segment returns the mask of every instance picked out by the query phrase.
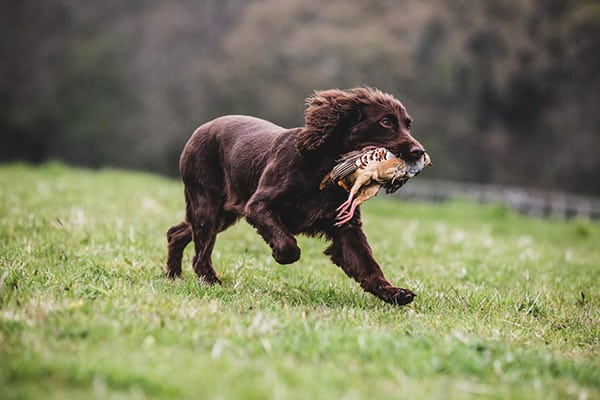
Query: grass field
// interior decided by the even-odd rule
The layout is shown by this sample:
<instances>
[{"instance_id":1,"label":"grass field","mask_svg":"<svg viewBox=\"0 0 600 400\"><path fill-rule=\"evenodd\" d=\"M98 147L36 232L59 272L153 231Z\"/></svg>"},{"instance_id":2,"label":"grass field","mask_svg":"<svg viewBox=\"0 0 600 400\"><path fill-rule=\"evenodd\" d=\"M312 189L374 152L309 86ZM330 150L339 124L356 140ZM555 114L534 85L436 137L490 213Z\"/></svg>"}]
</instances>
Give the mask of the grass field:
<instances>
[{"instance_id":1,"label":"grass field","mask_svg":"<svg viewBox=\"0 0 600 400\"><path fill-rule=\"evenodd\" d=\"M182 185L178 182L146 174L108 170L95 172L51 164L38 168L21 165L0 165L0 399L171 398L214 399L378 399L383 398L600 399L600 224L583 221L546 221L521 217L499 206L480 206L465 201L434 205L403 203L382 195L362 207L365 229L377 257L391 282L413 289L418 295L414 303L404 308L390 306L365 293L322 254L325 242L301 237L302 259L294 265L282 266L271 260L269 248L244 221L218 237L213 262L225 285L209 288L198 282L191 270L191 245L186 252L183 278L170 282L161 275L166 251L165 229L183 219Z\"/></svg>"}]
</instances>

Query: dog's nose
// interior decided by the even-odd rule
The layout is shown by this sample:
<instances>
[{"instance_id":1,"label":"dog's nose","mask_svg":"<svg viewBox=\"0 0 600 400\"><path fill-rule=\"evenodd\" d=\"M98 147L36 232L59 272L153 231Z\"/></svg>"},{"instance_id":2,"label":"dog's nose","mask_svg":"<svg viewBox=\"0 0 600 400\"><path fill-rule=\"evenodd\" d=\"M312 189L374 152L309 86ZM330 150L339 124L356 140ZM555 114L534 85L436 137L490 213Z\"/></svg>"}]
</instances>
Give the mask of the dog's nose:
<instances>
[{"instance_id":1,"label":"dog's nose","mask_svg":"<svg viewBox=\"0 0 600 400\"><path fill-rule=\"evenodd\" d=\"M422 146L418 146L414 145L416 146L411 147L410 152L411 156L416 160L420 159L423 155L425 152L425 151Z\"/></svg>"}]
</instances>

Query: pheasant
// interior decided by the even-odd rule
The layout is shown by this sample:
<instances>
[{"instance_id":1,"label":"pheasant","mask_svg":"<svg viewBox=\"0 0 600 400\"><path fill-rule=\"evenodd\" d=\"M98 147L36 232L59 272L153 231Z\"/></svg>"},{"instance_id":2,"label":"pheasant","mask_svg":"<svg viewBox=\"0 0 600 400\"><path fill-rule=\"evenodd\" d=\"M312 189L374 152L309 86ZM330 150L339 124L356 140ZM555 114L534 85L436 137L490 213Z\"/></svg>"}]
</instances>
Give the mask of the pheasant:
<instances>
[{"instance_id":1,"label":"pheasant","mask_svg":"<svg viewBox=\"0 0 600 400\"><path fill-rule=\"evenodd\" d=\"M351 220L358 205L367 200L377 195L382 186L387 186L389 191L397 190L404 182L418 173L425 165L430 165L431 161L426 152L420 160L410 164L399 158L385 148L378 148L371 146L359 151L355 151L345 154L338 160L338 164L324 177L320 185L321 191L331 182L336 183L350 193L348 199L337 208L337 214L335 226L341 226Z\"/></svg>"}]
</instances>

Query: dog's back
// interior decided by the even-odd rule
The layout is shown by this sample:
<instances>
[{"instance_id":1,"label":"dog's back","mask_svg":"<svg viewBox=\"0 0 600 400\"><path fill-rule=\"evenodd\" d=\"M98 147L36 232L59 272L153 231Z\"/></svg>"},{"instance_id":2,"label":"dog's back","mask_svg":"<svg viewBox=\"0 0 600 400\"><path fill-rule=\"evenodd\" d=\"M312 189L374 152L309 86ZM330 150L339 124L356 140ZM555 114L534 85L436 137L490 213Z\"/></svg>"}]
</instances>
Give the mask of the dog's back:
<instances>
[{"instance_id":1,"label":"dog's back","mask_svg":"<svg viewBox=\"0 0 600 400\"><path fill-rule=\"evenodd\" d=\"M291 131L260 118L240 115L230 115L217 118L204 124L198 128L187 142L180 159L180 168L182 179L186 185L201 186L201 190L217 195L225 195L225 208L242 216L245 203L254 192L261 176L270 159L282 146L283 142L295 140Z\"/></svg>"}]
</instances>

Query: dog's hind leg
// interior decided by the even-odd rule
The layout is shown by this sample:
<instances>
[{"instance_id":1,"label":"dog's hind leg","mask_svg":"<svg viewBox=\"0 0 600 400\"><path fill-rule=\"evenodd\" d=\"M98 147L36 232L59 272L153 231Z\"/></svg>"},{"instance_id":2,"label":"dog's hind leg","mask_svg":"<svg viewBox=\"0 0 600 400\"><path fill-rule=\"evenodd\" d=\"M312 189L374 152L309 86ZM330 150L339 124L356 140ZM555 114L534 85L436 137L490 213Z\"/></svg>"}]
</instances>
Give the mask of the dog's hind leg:
<instances>
[{"instance_id":1,"label":"dog's hind leg","mask_svg":"<svg viewBox=\"0 0 600 400\"><path fill-rule=\"evenodd\" d=\"M223 214L222 203L218 197L214 197L207 194L197 187L186 187L185 192L186 204L187 222L191 225L192 237L195 247L195 255L193 259L193 266L194 270L199 277L208 284L221 283L216 274L212 266L211 256L216 239L217 234L221 228L222 222L220 216Z\"/></svg>"},{"instance_id":2,"label":"dog's hind leg","mask_svg":"<svg viewBox=\"0 0 600 400\"><path fill-rule=\"evenodd\" d=\"M181 275L182 269L181 267L183 252L188 243L192 240L192 230L190 225L185 221L170 228L167 232L168 250L166 275L170 278L174 278Z\"/></svg>"}]
</instances>

